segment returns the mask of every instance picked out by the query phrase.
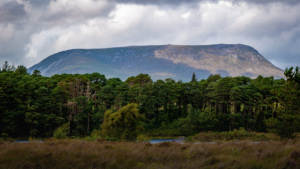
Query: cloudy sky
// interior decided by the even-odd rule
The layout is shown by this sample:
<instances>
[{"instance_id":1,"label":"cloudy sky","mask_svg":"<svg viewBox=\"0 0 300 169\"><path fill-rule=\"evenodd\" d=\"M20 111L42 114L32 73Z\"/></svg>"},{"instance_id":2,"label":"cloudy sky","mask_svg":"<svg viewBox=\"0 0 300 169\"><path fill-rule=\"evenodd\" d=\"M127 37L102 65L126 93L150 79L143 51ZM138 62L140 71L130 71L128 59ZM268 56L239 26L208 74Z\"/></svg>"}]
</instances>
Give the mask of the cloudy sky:
<instances>
[{"instance_id":1,"label":"cloudy sky","mask_svg":"<svg viewBox=\"0 0 300 169\"><path fill-rule=\"evenodd\" d=\"M15 65L23 65L30 67L52 54L65 50L77 48L101 48L138 45L159 45L166 44L189 45L200 45L224 43L229 44L243 44L252 46L275 65L282 69L292 66L300 66L300 0L0 0L0 65L6 60Z\"/></svg>"}]
</instances>

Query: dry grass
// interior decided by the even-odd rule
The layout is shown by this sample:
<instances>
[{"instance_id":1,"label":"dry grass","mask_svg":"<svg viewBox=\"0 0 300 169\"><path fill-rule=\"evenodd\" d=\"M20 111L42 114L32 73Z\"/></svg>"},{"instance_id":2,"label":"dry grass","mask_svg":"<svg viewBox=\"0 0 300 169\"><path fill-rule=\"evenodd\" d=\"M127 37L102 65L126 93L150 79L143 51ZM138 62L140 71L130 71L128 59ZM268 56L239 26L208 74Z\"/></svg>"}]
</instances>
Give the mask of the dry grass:
<instances>
[{"instance_id":1,"label":"dry grass","mask_svg":"<svg viewBox=\"0 0 300 169\"><path fill-rule=\"evenodd\" d=\"M195 144L191 143L181 144L177 143L167 144L166 143L154 145L147 143L117 142L110 142L96 141L90 142L79 140L69 140L47 140L42 143L11 143L5 142L0 145L0 168L6 169L21 168L36 168L40 169L47 168L61 168L65 169L72 168L81 168L86 169L99 168L112 169L127 168L131 169L170 168L174 169L178 168L186 169L205 168L209 169L213 168L218 169L228 168L253 169L265 168L267 169L276 168L280 169L287 168L299 168L300 158L300 142L275 142L253 143L241 142L237 143Z\"/></svg>"}]
</instances>

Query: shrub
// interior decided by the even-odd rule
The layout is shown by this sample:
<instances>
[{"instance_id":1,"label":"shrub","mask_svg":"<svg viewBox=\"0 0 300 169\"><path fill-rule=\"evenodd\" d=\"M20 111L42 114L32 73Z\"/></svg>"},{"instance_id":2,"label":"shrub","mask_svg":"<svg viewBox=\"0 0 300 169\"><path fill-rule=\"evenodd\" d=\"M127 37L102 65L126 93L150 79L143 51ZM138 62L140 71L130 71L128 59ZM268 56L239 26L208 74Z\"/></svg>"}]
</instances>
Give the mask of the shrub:
<instances>
[{"instance_id":1,"label":"shrub","mask_svg":"<svg viewBox=\"0 0 300 169\"><path fill-rule=\"evenodd\" d=\"M53 134L53 137L57 139L61 139L66 138L69 130L69 123L66 123L64 124L58 128L56 129L55 130Z\"/></svg>"},{"instance_id":2,"label":"shrub","mask_svg":"<svg viewBox=\"0 0 300 169\"><path fill-rule=\"evenodd\" d=\"M109 141L118 141L118 138L112 137L108 137L108 135L105 139Z\"/></svg>"},{"instance_id":3,"label":"shrub","mask_svg":"<svg viewBox=\"0 0 300 169\"><path fill-rule=\"evenodd\" d=\"M39 131L35 129L34 129L30 131L29 134L31 137L34 137L38 135Z\"/></svg>"},{"instance_id":4,"label":"shrub","mask_svg":"<svg viewBox=\"0 0 300 169\"><path fill-rule=\"evenodd\" d=\"M131 141L136 140L138 133L141 129L139 125L139 123L144 119L143 115L139 114L138 105L134 103L132 103L123 107L119 110L117 112L113 112L113 110L108 110L105 112L103 124L101 125L102 131L104 136L114 137L118 139L126 140Z\"/></svg>"},{"instance_id":5,"label":"shrub","mask_svg":"<svg viewBox=\"0 0 300 169\"><path fill-rule=\"evenodd\" d=\"M8 137L6 141L10 142L14 142L16 140L14 139L13 139L9 137Z\"/></svg>"},{"instance_id":6,"label":"shrub","mask_svg":"<svg viewBox=\"0 0 300 169\"><path fill-rule=\"evenodd\" d=\"M271 139L269 138L264 134L260 134L262 135L257 135L255 138L255 140L260 141L267 141Z\"/></svg>"},{"instance_id":7,"label":"shrub","mask_svg":"<svg viewBox=\"0 0 300 169\"><path fill-rule=\"evenodd\" d=\"M8 134L6 133L2 133L1 135L2 139L6 141L8 137Z\"/></svg>"},{"instance_id":8,"label":"shrub","mask_svg":"<svg viewBox=\"0 0 300 169\"><path fill-rule=\"evenodd\" d=\"M95 141L99 138L101 137L97 135L91 135L93 136L88 136L84 138L84 140L89 141Z\"/></svg>"},{"instance_id":9,"label":"shrub","mask_svg":"<svg viewBox=\"0 0 300 169\"><path fill-rule=\"evenodd\" d=\"M0 138L0 141L5 140L3 141L13 142L16 140L9 137L8 138L8 134L6 133L2 133L1 136L3 138Z\"/></svg>"},{"instance_id":10,"label":"shrub","mask_svg":"<svg viewBox=\"0 0 300 169\"><path fill-rule=\"evenodd\" d=\"M98 130L94 129L91 135L91 137L97 136L100 137L102 132L100 131L102 130Z\"/></svg>"},{"instance_id":11,"label":"shrub","mask_svg":"<svg viewBox=\"0 0 300 169\"><path fill-rule=\"evenodd\" d=\"M205 133L205 132L200 133L194 136L193 139L205 142L209 142L215 140L224 140L222 141L229 140L239 140L248 139L252 139L256 137L256 133L247 131L243 128L241 128L238 130L234 129L233 131L225 132L214 132L216 133L209 132ZM263 140L268 140L267 136L263 135L260 136L256 138L262 141Z\"/></svg>"},{"instance_id":12,"label":"shrub","mask_svg":"<svg viewBox=\"0 0 300 169\"><path fill-rule=\"evenodd\" d=\"M30 141L34 142L39 141L39 140L33 137L29 137L28 141Z\"/></svg>"},{"instance_id":13,"label":"shrub","mask_svg":"<svg viewBox=\"0 0 300 169\"><path fill-rule=\"evenodd\" d=\"M140 135L137 137L137 141L140 142L149 142L151 140L148 136L144 135Z\"/></svg>"}]
</instances>

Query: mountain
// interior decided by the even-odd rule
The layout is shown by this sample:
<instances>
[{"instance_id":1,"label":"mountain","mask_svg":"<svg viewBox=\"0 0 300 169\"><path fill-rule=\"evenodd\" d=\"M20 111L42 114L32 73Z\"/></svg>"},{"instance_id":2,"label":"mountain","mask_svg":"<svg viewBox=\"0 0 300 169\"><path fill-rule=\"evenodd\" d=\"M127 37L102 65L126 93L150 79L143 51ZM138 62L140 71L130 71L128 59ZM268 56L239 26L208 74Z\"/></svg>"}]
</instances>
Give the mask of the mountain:
<instances>
[{"instance_id":1,"label":"mountain","mask_svg":"<svg viewBox=\"0 0 300 169\"><path fill-rule=\"evenodd\" d=\"M277 78L283 77L283 71L275 66L267 60L256 50L252 47L240 44L235 45L225 44L218 44L216 45L186 46L178 45L143 46L118 47L114 48L98 49L74 49L60 52L52 55L27 70L31 73L36 69L41 71L42 75L49 76L56 74L68 73L73 74L78 73L80 74L98 72L105 75L107 78L118 77L125 81L128 77L143 73L148 73L154 80L161 79L172 78L176 80L180 79L184 81L190 81L194 71L198 79L205 79L211 74L221 74L221 76L246 76L255 78L259 75L266 76L273 76Z\"/></svg>"}]
</instances>

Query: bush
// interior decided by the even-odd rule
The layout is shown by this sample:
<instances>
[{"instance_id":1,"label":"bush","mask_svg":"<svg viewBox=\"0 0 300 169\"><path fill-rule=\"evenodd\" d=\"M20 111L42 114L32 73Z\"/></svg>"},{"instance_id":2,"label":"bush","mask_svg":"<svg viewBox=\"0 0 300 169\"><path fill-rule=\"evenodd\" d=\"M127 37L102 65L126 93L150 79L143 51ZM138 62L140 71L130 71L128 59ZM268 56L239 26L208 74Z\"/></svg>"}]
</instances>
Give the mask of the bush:
<instances>
[{"instance_id":1,"label":"bush","mask_svg":"<svg viewBox=\"0 0 300 169\"><path fill-rule=\"evenodd\" d=\"M99 130L94 129L91 135L92 136L88 136L84 138L84 140L89 141L95 141L99 138L101 138L100 134L101 136L101 131Z\"/></svg>"},{"instance_id":2,"label":"bush","mask_svg":"<svg viewBox=\"0 0 300 169\"><path fill-rule=\"evenodd\" d=\"M9 137L8 137L6 141L10 142L14 142L16 140L14 139L13 139Z\"/></svg>"},{"instance_id":3,"label":"bush","mask_svg":"<svg viewBox=\"0 0 300 169\"><path fill-rule=\"evenodd\" d=\"M91 137L98 136L100 137L102 132L100 131L102 130L98 130L94 129L91 135Z\"/></svg>"},{"instance_id":4,"label":"bush","mask_svg":"<svg viewBox=\"0 0 300 169\"><path fill-rule=\"evenodd\" d=\"M108 137L108 135L105 139L109 141L118 141L118 138L112 137Z\"/></svg>"},{"instance_id":5,"label":"bush","mask_svg":"<svg viewBox=\"0 0 300 169\"><path fill-rule=\"evenodd\" d=\"M137 141L140 142L149 142L151 140L148 136L144 135L140 135L137 137Z\"/></svg>"},{"instance_id":6,"label":"bush","mask_svg":"<svg viewBox=\"0 0 300 169\"><path fill-rule=\"evenodd\" d=\"M268 141L271 139L264 134L260 134L262 135L257 135L255 138L256 141Z\"/></svg>"},{"instance_id":7,"label":"bush","mask_svg":"<svg viewBox=\"0 0 300 169\"><path fill-rule=\"evenodd\" d=\"M1 135L2 139L6 141L8 137L8 134L6 133L2 133Z\"/></svg>"},{"instance_id":8,"label":"bush","mask_svg":"<svg viewBox=\"0 0 300 169\"><path fill-rule=\"evenodd\" d=\"M30 136L33 137L37 136L39 132L38 130L34 129L35 130L31 130L29 133Z\"/></svg>"},{"instance_id":9,"label":"bush","mask_svg":"<svg viewBox=\"0 0 300 169\"><path fill-rule=\"evenodd\" d=\"M86 141L95 141L99 138L102 138L100 136L96 135L91 135L93 136L88 136L83 139Z\"/></svg>"},{"instance_id":10,"label":"bush","mask_svg":"<svg viewBox=\"0 0 300 169\"><path fill-rule=\"evenodd\" d=\"M69 124L71 123L66 123L64 124L58 128L56 129L55 130L53 134L53 137L57 139L60 139L67 138L67 136L69 129Z\"/></svg>"},{"instance_id":11,"label":"bush","mask_svg":"<svg viewBox=\"0 0 300 169\"><path fill-rule=\"evenodd\" d=\"M239 140L248 139L252 139L256 138L261 141L265 140L269 140L268 139L265 135L256 136L256 133L246 131L245 129L241 127L239 130L234 129L234 131L224 132L216 132L214 133L210 132L204 133L206 132L199 133L192 138L199 141L208 142L215 140L224 140L222 141L231 140Z\"/></svg>"},{"instance_id":12,"label":"bush","mask_svg":"<svg viewBox=\"0 0 300 169\"><path fill-rule=\"evenodd\" d=\"M114 137L121 140L126 140L131 141L136 140L139 131L140 132L142 128L143 127L139 126L140 122L144 119L143 115L139 114L138 105L134 103L132 103L123 107L116 112L112 110L108 110L106 111L104 116L104 120L101 126L103 135L106 136L110 137Z\"/></svg>"}]
</instances>

